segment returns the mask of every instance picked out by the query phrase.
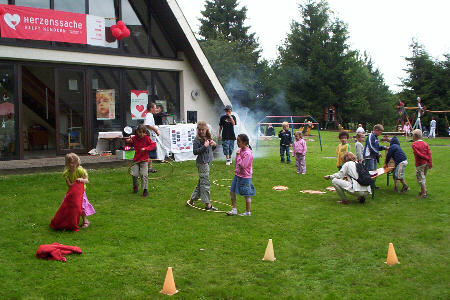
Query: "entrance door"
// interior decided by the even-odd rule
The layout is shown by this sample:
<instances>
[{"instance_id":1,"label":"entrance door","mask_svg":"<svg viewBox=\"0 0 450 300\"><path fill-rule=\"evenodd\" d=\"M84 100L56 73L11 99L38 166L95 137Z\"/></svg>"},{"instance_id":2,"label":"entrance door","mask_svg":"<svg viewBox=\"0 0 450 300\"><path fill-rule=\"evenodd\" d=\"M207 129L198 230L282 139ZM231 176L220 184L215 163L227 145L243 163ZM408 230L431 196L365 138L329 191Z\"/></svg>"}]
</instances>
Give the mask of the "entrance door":
<instances>
[{"instance_id":1,"label":"entrance door","mask_svg":"<svg viewBox=\"0 0 450 300\"><path fill-rule=\"evenodd\" d=\"M56 156L56 120L55 97L55 77L54 68L40 65L22 65L22 118L24 154L25 159L31 158L48 157Z\"/></svg>"},{"instance_id":2,"label":"entrance door","mask_svg":"<svg viewBox=\"0 0 450 300\"><path fill-rule=\"evenodd\" d=\"M62 154L70 152L86 152L86 110L85 87L85 72L81 70L65 69L60 68L56 72L57 100L56 111L57 109L57 148L58 154Z\"/></svg>"}]
</instances>

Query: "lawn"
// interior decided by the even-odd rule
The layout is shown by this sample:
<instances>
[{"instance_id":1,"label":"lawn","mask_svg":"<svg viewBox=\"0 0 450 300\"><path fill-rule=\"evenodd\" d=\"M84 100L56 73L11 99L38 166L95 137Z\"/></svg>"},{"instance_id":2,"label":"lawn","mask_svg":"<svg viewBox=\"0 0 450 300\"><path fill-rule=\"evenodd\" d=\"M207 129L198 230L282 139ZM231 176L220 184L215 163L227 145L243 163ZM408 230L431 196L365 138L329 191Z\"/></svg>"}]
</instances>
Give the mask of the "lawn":
<instances>
[{"instance_id":1,"label":"lawn","mask_svg":"<svg viewBox=\"0 0 450 300\"><path fill-rule=\"evenodd\" d=\"M146 199L131 193L131 180L126 168L90 170L87 194L97 213L90 218L91 226L78 232L54 232L48 226L67 190L60 173L53 173L0 177L0 201L3 213L0 223L0 299L155 299L168 297L160 293L168 266L172 266L176 285L180 292L172 297L176 299L333 299L337 298L368 299L450 299L450 285L449 162L445 157L450 154L450 139L437 139L430 142L434 165L427 177L429 198L416 199L419 188L415 179L414 160L409 142L399 138L409 160L405 175L411 190L404 194L395 194L391 186L386 187L386 177L381 177L377 183L380 187L374 199L368 199L365 204L340 205L336 194L331 192L321 195L307 195L299 192L304 189L324 189L331 184L322 177L336 171L335 159L325 158L334 156L338 141L336 132L323 132L324 149L321 153L317 137L308 146L306 175L296 174L295 163L280 165L277 141L263 142L255 153L253 181L257 194L252 200L252 217L228 217L223 214L200 211L184 206L198 178L195 162L175 163L174 174L164 179L150 182L150 197ZM36 259L35 253L39 245L54 242L82 247L83 255L69 255L66 263ZM218 160L211 165L211 179L233 179L233 168ZM227 188L211 184L212 200L230 203ZM384 264L389 242L393 242L400 264L390 267ZM269 238L273 239L276 262L261 261ZM276 185L287 185L289 190L277 193L271 189ZM161 173L168 172L168 164L155 166ZM245 204L242 196L238 200L238 210L243 211ZM224 211L228 206L217 204Z\"/></svg>"}]
</instances>

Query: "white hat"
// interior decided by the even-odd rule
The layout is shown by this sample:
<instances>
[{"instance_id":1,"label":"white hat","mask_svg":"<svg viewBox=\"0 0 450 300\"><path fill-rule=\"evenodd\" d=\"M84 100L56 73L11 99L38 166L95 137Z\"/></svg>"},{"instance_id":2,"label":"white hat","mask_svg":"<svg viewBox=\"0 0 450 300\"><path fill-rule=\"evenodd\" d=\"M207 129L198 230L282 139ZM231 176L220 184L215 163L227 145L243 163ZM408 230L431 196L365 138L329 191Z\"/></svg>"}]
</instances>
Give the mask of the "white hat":
<instances>
[{"instance_id":1,"label":"white hat","mask_svg":"<svg viewBox=\"0 0 450 300\"><path fill-rule=\"evenodd\" d=\"M421 98L419 97L417 97L417 100L421 100Z\"/></svg>"}]
</instances>

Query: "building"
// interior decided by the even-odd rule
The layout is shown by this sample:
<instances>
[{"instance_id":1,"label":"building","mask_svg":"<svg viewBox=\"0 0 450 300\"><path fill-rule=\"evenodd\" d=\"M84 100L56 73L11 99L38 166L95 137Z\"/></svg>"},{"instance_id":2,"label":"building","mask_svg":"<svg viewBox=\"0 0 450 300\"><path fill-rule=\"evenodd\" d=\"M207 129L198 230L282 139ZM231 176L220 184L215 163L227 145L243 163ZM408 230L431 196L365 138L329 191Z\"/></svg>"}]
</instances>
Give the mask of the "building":
<instances>
[{"instance_id":1,"label":"building","mask_svg":"<svg viewBox=\"0 0 450 300\"><path fill-rule=\"evenodd\" d=\"M0 40L0 160L19 159L34 157L62 155L69 152L86 153L96 145L99 131L121 131L126 126L135 126L143 120L133 119L132 114L136 112L131 102L139 103L142 90L143 97L161 104L169 115L170 122L205 120L215 126L223 106L231 103L201 49L178 5L175 0L76 0L66 1L44 0L0 0L2 13L1 17L2 33ZM7 25L14 29L22 22L33 22L38 20L20 18L13 13L5 13L4 9L23 9L18 6L35 9L43 9L41 21L45 27L48 20L59 11L104 17L104 46L68 42L11 38L3 38ZM111 27L119 20L123 20L130 32L130 36L117 41L112 34ZM100 102L109 102L109 115L100 115ZM136 108L140 113L144 107L136 104Z\"/></svg>"}]
</instances>

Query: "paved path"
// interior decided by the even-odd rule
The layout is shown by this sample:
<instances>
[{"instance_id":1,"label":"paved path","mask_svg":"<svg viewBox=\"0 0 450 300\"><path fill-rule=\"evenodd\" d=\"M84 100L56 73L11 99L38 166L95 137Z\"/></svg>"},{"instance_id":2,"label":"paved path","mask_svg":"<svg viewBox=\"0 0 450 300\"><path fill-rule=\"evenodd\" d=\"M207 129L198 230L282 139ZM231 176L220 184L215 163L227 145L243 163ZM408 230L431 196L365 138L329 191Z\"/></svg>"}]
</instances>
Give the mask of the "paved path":
<instances>
[{"instance_id":1,"label":"paved path","mask_svg":"<svg viewBox=\"0 0 450 300\"><path fill-rule=\"evenodd\" d=\"M20 160L0 161L0 175L19 174L23 174L39 172L43 172L62 171L64 169L65 161L65 156L60 157L44 158L36 159ZM108 168L127 166L131 164L131 160L125 160L117 159L116 156L80 156L82 166L87 169Z\"/></svg>"}]
</instances>

